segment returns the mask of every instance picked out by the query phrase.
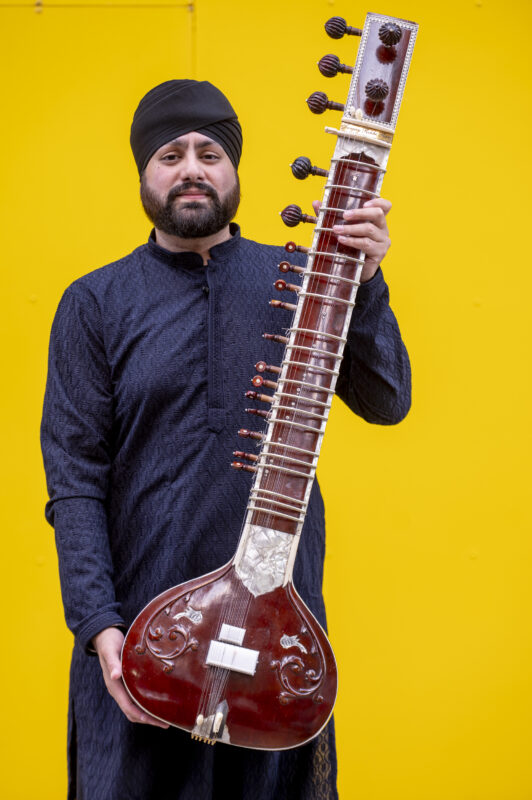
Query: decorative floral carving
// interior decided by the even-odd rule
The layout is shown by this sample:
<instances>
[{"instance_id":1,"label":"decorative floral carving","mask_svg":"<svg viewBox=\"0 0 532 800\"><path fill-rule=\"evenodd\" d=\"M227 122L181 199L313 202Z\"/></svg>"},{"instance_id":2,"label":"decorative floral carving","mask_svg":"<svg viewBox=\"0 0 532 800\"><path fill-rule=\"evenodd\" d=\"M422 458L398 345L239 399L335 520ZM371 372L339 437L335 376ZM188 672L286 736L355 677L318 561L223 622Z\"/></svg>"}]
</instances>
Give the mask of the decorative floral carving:
<instances>
[{"instance_id":1,"label":"decorative floral carving","mask_svg":"<svg viewBox=\"0 0 532 800\"><path fill-rule=\"evenodd\" d=\"M318 641L309 628L301 627L300 635L306 635L311 639L310 649L304 648L305 658L298 655L287 655L278 660L272 661L270 667L276 671L279 682L284 690L277 696L280 704L285 705L298 698L313 696L314 702L319 703L323 702L323 697L317 693L325 677L324 663L324 656ZM297 646L303 647L298 640ZM299 639L297 635L290 639Z\"/></svg>"},{"instance_id":2,"label":"decorative floral carving","mask_svg":"<svg viewBox=\"0 0 532 800\"><path fill-rule=\"evenodd\" d=\"M137 654L142 655L148 651L154 657L162 662L164 672L170 672L174 669L174 661L189 650L197 650L199 641L191 634L191 626L186 624L186 620L193 624L199 624L202 620L202 612L190 606L186 606L192 596L188 593L173 600L162 608L157 609L145 625L140 643L136 645L135 650Z\"/></svg>"}]
</instances>

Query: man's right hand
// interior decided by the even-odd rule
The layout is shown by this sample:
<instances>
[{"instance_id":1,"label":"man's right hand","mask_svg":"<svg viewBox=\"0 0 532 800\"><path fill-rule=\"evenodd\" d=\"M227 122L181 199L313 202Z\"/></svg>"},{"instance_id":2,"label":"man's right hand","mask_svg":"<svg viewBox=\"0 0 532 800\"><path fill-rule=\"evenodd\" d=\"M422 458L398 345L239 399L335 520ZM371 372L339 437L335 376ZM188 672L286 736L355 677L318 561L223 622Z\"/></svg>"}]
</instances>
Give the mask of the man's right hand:
<instances>
[{"instance_id":1,"label":"man's right hand","mask_svg":"<svg viewBox=\"0 0 532 800\"><path fill-rule=\"evenodd\" d=\"M122 682L121 653L124 635L118 628L111 627L103 630L91 640L98 655L104 679L107 689L122 711L130 722L148 724L162 728L169 728L170 726L146 713L133 703Z\"/></svg>"}]
</instances>

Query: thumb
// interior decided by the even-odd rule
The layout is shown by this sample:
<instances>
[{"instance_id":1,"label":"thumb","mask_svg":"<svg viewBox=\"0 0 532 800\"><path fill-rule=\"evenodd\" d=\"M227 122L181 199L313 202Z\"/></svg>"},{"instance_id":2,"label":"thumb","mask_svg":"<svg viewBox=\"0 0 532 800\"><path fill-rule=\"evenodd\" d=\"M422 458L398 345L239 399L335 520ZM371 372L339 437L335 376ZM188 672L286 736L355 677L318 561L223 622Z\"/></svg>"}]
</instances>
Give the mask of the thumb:
<instances>
[{"instance_id":1,"label":"thumb","mask_svg":"<svg viewBox=\"0 0 532 800\"><path fill-rule=\"evenodd\" d=\"M317 200L312 202L312 206L314 211L316 215L319 213L319 210L322 202Z\"/></svg>"}]
</instances>

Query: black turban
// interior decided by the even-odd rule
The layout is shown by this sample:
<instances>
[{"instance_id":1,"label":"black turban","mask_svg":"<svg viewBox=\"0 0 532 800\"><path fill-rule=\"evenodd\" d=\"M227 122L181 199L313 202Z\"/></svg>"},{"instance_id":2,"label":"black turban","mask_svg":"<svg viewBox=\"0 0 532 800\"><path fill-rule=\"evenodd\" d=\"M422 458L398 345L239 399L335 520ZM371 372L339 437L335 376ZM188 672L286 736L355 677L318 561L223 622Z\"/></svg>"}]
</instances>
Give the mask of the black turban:
<instances>
[{"instance_id":1,"label":"black turban","mask_svg":"<svg viewBox=\"0 0 532 800\"><path fill-rule=\"evenodd\" d=\"M242 132L236 113L223 93L207 81L185 80L169 80L155 87L142 98L135 112L131 128L130 142L139 173L142 173L151 157L160 147L173 139L193 131L204 134L221 145L237 169L242 149Z\"/></svg>"}]
</instances>

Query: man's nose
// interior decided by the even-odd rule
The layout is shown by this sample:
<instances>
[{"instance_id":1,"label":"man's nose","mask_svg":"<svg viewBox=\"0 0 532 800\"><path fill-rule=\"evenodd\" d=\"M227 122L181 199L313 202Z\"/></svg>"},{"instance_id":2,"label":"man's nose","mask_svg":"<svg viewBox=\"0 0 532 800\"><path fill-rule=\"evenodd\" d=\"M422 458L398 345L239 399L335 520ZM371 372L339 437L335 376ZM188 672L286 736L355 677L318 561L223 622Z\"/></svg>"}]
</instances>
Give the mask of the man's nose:
<instances>
[{"instance_id":1,"label":"man's nose","mask_svg":"<svg viewBox=\"0 0 532 800\"><path fill-rule=\"evenodd\" d=\"M205 179L205 174L203 164L199 158L197 157L195 153L187 153L185 157L181 160L180 167L180 177L182 181L195 181Z\"/></svg>"}]
</instances>

